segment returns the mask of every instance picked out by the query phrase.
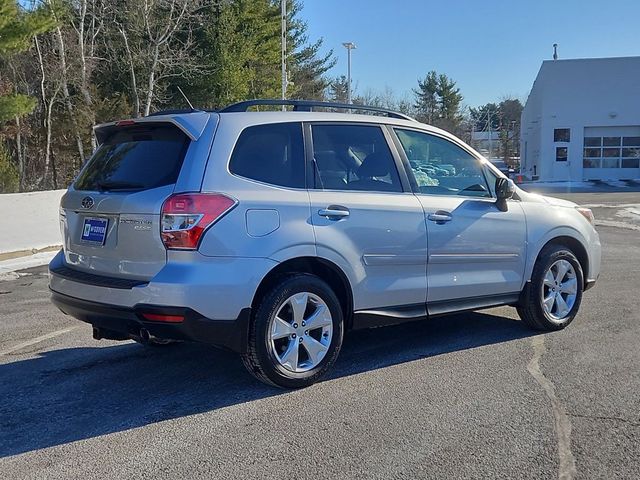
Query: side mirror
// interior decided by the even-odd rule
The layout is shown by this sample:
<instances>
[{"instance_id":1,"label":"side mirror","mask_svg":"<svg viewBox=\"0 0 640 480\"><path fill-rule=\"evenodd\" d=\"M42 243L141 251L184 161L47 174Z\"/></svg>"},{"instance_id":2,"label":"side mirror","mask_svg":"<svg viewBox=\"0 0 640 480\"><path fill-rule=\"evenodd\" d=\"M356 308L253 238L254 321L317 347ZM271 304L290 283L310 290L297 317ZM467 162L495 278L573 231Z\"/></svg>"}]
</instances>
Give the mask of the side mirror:
<instances>
[{"instance_id":1,"label":"side mirror","mask_svg":"<svg viewBox=\"0 0 640 480\"><path fill-rule=\"evenodd\" d=\"M516 190L515 184L513 180L506 178L500 177L496 179L495 189L497 200L496 204L501 211L507 211L507 200L512 198Z\"/></svg>"}]
</instances>

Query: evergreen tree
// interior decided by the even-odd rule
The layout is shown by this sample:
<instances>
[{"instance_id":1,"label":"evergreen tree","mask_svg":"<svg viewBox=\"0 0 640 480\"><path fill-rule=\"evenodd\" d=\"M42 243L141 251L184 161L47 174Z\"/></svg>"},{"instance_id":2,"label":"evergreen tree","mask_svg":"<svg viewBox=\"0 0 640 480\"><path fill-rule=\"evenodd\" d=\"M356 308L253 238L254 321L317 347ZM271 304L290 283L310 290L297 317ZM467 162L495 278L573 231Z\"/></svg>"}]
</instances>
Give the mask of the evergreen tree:
<instances>
[{"instance_id":1,"label":"evergreen tree","mask_svg":"<svg viewBox=\"0 0 640 480\"><path fill-rule=\"evenodd\" d=\"M272 0L216 0L210 9L210 19L204 29L201 41L201 61L210 74L192 80L187 93L194 103L211 107L220 107L234 102L251 98L281 98L281 47L280 40L281 30L280 3ZM287 42L288 98L304 98L323 99L330 81L323 76L334 64L333 51L321 56L322 39L308 44L307 24L298 18L301 6L297 0L288 0L287 20Z\"/></svg>"},{"instance_id":2,"label":"evergreen tree","mask_svg":"<svg viewBox=\"0 0 640 480\"><path fill-rule=\"evenodd\" d=\"M28 12L21 9L16 0L0 0L0 60L5 64L10 54L26 50L34 36L47 30L53 26L53 20L46 8L41 7ZM26 95L15 93L2 92L0 96L0 123L31 112L36 104L36 100ZM8 80L0 77L0 84L8 84Z\"/></svg>"},{"instance_id":3,"label":"evergreen tree","mask_svg":"<svg viewBox=\"0 0 640 480\"><path fill-rule=\"evenodd\" d=\"M487 103L487 104L474 108L469 109L471 121L473 122L473 127L475 131L489 131L489 119L491 119L491 130L496 131L499 129L500 123L500 119L498 113L498 106L494 103Z\"/></svg>"},{"instance_id":4,"label":"evergreen tree","mask_svg":"<svg viewBox=\"0 0 640 480\"><path fill-rule=\"evenodd\" d=\"M456 87L456 82L451 79L444 74L439 74L437 88L439 116L439 126L453 132L457 129L460 124L462 117L460 110L460 106L463 98L458 87Z\"/></svg>"},{"instance_id":5,"label":"evergreen tree","mask_svg":"<svg viewBox=\"0 0 640 480\"><path fill-rule=\"evenodd\" d=\"M461 107L462 97L459 89L454 81L444 74L439 74L435 71L430 71L423 80L418 80L418 88L413 90L416 98L415 107L418 120L434 125L457 134L462 121Z\"/></svg>"},{"instance_id":6,"label":"evergreen tree","mask_svg":"<svg viewBox=\"0 0 640 480\"><path fill-rule=\"evenodd\" d=\"M496 145L501 156L506 162L510 157L518 155L519 145L518 141L520 129L520 118L523 107L522 103L517 99L504 98L499 104L493 103L488 103L476 108L470 108L470 118L474 130L485 132L490 128L492 132L497 132L498 141ZM495 134L491 136L495 139Z\"/></svg>"},{"instance_id":7,"label":"evergreen tree","mask_svg":"<svg viewBox=\"0 0 640 480\"><path fill-rule=\"evenodd\" d=\"M342 103L346 103L348 99L348 81L346 76L342 75L337 77L329 82L328 91L328 100L333 102Z\"/></svg>"},{"instance_id":8,"label":"evergreen tree","mask_svg":"<svg viewBox=\"0 0 640 480\"><path fill-rule=\"evenodd\" d=\"M413 90L416 97L416 101L414 105L418 120L432 125L437 117L438 105L438 100L437 96L438 90L438 77L436 71L430 71L423 80L418 80L418 89Z\"/></svg>"},{"instance_id":9,"label":"evergreen tree","mask_svg":"<svg viewBox=\"0 0 640 480\"><path fill-rule=\"evenodd\" d=\"M293 98L325 100L325 93L331 82L324 74L335 65L336 60L333 56L333 49L324 55L319 54L323 44L323 39L319 39L312 43L308 44L307 23L299 19L299 14L303 4L297 0L287 0L287 49L289 53L287 63L289 85L287 91L287 98Z\"/></svg>"}]
</instances>

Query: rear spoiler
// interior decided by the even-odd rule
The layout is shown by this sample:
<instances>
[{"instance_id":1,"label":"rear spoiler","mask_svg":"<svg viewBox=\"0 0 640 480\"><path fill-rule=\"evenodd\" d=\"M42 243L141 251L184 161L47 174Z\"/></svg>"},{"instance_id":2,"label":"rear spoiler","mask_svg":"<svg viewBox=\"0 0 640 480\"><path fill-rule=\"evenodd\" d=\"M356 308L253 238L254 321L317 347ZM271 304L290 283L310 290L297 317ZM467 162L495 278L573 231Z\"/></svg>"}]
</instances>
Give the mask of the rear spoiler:
<instances>
[{"instance_id":1,"label":"rear spoiler","mask_svg":"<svg viewBox=\"0 0 640 480\"><path fill-rule=\"evenodd\" d=\"M163 123L168 123L172 124L178 128L193 141L197 141L202 134L206 126L211 115L217 115L216 113L206 112L193 112L193 113L177 115L162 115L143 117L106 123L94 126L94 131L98 144L102 144L118 127L129 125L150 123L154 124Z\"/></svg>"}]
</instances>

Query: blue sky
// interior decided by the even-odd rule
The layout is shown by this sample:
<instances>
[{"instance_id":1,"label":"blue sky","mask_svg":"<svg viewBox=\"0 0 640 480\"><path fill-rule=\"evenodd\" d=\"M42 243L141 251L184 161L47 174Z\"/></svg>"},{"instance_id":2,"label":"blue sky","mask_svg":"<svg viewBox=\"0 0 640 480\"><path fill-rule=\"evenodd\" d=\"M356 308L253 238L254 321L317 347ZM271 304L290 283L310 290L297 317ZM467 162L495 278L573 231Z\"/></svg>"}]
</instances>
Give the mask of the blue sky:
<instances>
[{"instance_id":1,"label":"blue sky","mask_svg":"<svg viewBox=\"0 0 640 480\"><path fill-rule=\"evenodd\" d=\"M552 43L558 43L559 58L611 57L640 55L640 0L612 0L605 2L590 0L450 0L304 0L302 16L308 23L309 40L324 37L324 50L334 49L338 62L330 74L334 76L347 73L346 51L341 42L352 41L358 46L352 53L352 78L359 92L369 88L381 90L389 85L398 97L409 92L430 69L453 77L460 88L466 105L475 106L500 99L508 95L525 100L542 61L552 57Z\"/></svg>"}]
</instances>

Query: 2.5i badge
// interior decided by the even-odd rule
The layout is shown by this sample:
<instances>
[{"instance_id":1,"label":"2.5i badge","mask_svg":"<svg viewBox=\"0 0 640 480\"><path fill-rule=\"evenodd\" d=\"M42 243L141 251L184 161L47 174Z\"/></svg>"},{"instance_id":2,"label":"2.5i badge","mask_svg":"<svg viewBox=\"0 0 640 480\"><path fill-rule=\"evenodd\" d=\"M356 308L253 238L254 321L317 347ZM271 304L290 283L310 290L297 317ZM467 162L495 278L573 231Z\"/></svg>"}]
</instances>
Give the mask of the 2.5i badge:
<instances>
[{"instance_id":1,"label":"2.5i badge","mask_svg":"<svg viewBox=\"0 0 640 480\"><path fill-rule=\"evenodd\" d=\"M100 218L85 218L83 228L81 239L82 241L102 246L105 242L108 223L108 219Z\"/></svg>"}]
</instances>

